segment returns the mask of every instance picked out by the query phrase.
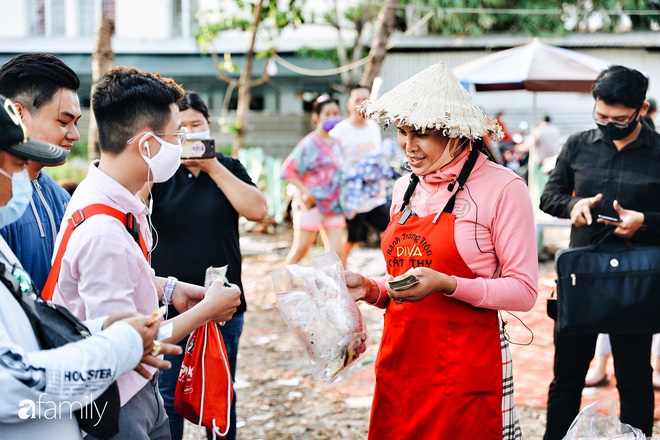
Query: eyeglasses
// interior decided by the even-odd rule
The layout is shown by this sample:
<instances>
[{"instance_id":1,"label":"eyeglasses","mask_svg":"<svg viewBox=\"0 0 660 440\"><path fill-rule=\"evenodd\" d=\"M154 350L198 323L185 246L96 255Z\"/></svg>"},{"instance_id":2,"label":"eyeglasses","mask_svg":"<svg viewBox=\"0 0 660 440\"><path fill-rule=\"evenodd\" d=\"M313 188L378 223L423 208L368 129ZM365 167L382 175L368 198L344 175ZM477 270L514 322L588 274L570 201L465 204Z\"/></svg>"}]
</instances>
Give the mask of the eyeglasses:
<instances>
[{"instance_id":1,"label":"eyeglasses","mask_svg":"<svg viewBox=\"0 0 660 440\"><path fill-rule=\"evenodd\" d=\"M619 129L624 129L628 128L631 123L636 119L641 109L637 109L633 115L632 115L627 123L612 122L607 122L600 120L596 117L595 111L595 107L594 106L593 118L595 123L600 126L606 126L610 123L616 128Z\"/></svg>"},{"instance_id":2,"label":"eyeglasses","mask_svg":"<svg viewBox=\"0 0 660 440\"><path fill-rule=\"evenodd\" d=\"M186 127L181 127L180 131L174 132L151 132L147 131L147 132L140 133L131 138L127 142L127 144L131 144L139 137L147 133L151 133L157 136L176 136L178 141L179 145L182 145L186 139L187 135L189 132Z\"/></svg>"}]
</instances>

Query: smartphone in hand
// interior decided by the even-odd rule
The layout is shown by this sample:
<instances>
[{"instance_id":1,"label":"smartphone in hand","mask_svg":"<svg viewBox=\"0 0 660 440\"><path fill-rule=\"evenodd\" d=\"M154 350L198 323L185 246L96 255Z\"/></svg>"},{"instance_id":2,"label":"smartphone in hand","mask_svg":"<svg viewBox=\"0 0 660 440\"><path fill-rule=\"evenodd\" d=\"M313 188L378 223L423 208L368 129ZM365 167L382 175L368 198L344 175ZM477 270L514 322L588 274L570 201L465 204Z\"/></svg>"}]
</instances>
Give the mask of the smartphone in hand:
<instances>
[{"instance_id":1,"label":"smartphone in hand","mask_svg":"<svg viewBox=\"0 0 660 440\"><path fill-rule=\"evenodd\" d=\"M600 214L597 215L598 218L614 222L621 222L621 218L611 216Z\"/></svg>"},{"instance_id":2,"label":"smartphone in hand","mask_svg":"<svg viewBox=\"0 0 660 440\"><path fill-rule=\"evenodd\" d=\"M186 140L183 145L181 159L208 159L215 158L215 143L214 139L200 139L196 140Z\"/></svg>"}]
</instances>

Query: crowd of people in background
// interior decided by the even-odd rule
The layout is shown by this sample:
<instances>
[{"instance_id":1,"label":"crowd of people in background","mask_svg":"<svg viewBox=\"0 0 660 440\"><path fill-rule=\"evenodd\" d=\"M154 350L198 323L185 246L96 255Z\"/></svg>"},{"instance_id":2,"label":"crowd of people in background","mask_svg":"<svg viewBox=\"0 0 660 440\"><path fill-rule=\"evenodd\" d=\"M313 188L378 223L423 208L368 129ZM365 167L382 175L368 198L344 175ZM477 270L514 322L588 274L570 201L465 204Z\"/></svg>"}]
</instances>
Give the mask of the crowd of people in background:
<instances>
[{"instance_id":1,"label":"crowd of people in background","mask_svg":"<svg viewBox=\"0 0 660 440\"><path fill-rule=\"evenodd\" d=\"M292 202L293 243L283 265L301 262L320 234L325 250L337 253L346 269L353 248L375 236L383 251L387 273L376 280L346 270L346 284L353 298L386 310L368 438L521 439L522 434L514 403L512 360L499 310L529 311L537 300L537 266L534 213L528 187L536 184L542 193L540 209L554 216L572 220L571 247L587 245L603 228L641 243L659 244L660 207L655 192L644 191L647 185L660 187L660 136L654 130L655 100L645 97L649 81L637 71L616 65L602 71L593 86L595 129L571 135L562 147L561 132L546 114L526 139L518 139L504 124L504 111L489 119L444 63L426 69L377 98L365 84L347 88L345 109L325 93L314 101L311 113L312 131L290 150L280 175L296 189ZM63 164L80 135L76 126L81 117L78 75L54 55L22 54L0 67L0 217L0 383L5 391L0 399L0 438L19 439L48 435L52 439L106 438L97 432L82 433L73 417L18 419L20 402L46 394L53 403L81 398L85 393L95 398L116 381L119 391L115 438L182 439L183 419L174 408L175 390L189 333L210 322L220 323L233 379L246 309L238 219L261 221L267 216L267 201L240 161L217 152L206 158L182 158L183 143L212 139L210 110L198 94L158 74L121 66L106 72L93 91L92 108L99 130L100 159L91 163L83 182L50 179L46 168ZM579 410L582 387L606 384L605 362L612 353L621 401L621 420L652 435L654 386L660 387L660 336L651 347L651 335L600 335L566 335L555 330L554 380L550 385L545 440L562 439ZM24 298L41 298L62 306L90 329L91 337L46 351L22 306ZM63 377L79 371L106 371L99 380L81 382L77 388L65 387ZM225 266L227 280L204 287L205 268ZM387 281L402 276L415 277L417 283L405 290L394 290ZM234 390L227 439L236 439L236 394ZM598 176L616 164L616 185L606 185ZM380 124L396 126L396 142L383 138ZM392 142L404 161L398 167L388 162ZM594 220L597 211L619 216L622 221ZM402 245L418 251L400 255L391 251ZM170 334L155 337L164 326ZM651 353L656 359L654 372L650 366ZM623 178L633 168L635 179ZM527 181L532 166L534 182Z\"/></svg>"},{"instance_id":2,"label":"crowd of people in background","mask_svg":"<svg viewBox=\"0 0 660 440\"><path fill-rule=\"evenodd\" d=\"M333 251L338 254L345 267L350 253L356 244L366 242L371 234L379 236L386 228L390 220L387 187L386 182L400 176L385 159L389 156L384 149L380 126L375 122L360 115L357 110L358 106L370 97L370 88L356 84L348 89L346 108L348 116L342 120L337 102L326 95L319 96L312 107L312 122L317 128L297 145L283 164L282 177L298 188L293 203L293 217L294 233L292 249L286 259L287 264L299 262L304 257L316 238L316 233L320 231L326 251Z\"/></svg>"}]
</instances>

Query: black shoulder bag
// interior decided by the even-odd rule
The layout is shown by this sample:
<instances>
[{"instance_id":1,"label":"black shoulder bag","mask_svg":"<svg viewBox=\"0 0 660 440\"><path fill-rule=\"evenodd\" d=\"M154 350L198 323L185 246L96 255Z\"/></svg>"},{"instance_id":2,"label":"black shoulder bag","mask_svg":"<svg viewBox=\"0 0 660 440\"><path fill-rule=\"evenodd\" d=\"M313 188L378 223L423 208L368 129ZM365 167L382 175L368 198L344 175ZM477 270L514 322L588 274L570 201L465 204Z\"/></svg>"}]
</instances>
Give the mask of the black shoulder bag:
<instances>
[{"instance_id":1,"label":"black shoulder bag","mask_svg":"<svg viewBox=\"0 0 660 440\"><path fill-rule=\"evenodd\" d=\"M43 349L50 349L59 347L71 342L76 342L91 335L90 331L81 321L65 308L56 304L44 301L32 284L31 280L25 271L18 266L8 267L6 263L0 262L0 280L9 290L25 312ZM91 408L86 407L74 412L78 421L80 428L89 434L101 439L109 439L115 436L119 431L119 421L120 397L117 383L113 382L108 389L97 398L94 402L96 406L106 408L102 418Z\"/></svg>"},{"instance_id":2,"label":"black shoulder bag","mask_svg":"<svg viewBox=\"0 0 660 440\"><path fill-rule=\"evenodd\" d=\"M563 250L556 254L557 286L557 319L560 332L570 334L620 333L625 334L651 334L660 332L660 247L636 244L629 240L619 240L615 242L601 242L595 245Z\"/></svg>"}]
</instances>

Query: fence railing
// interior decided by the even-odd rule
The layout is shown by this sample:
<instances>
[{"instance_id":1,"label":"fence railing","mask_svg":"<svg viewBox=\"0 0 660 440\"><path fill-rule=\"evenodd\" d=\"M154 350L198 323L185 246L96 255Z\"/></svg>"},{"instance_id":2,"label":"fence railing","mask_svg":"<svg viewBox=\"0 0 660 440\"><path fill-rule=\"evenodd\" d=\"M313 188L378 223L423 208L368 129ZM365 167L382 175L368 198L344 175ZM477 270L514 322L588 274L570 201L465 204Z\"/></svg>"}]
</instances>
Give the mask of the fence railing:
<instances>
[{"instance_id":1,"label":"fence railing","mask_svg":"<svg viewBox=\"0 0 660 440\"><path fill-rule=\"evenodd\" d=\"M280 172L282 164L282 159L273 157L266 154L262 148L258 147L240 149L238 153L238 158L245 167L250 177L264 194L267 200L268 206L268 215L274 219L278 224L282 222L284 218L286 208L285 201L285 186L280 176Z\"/></svg>"}]
</instances>

